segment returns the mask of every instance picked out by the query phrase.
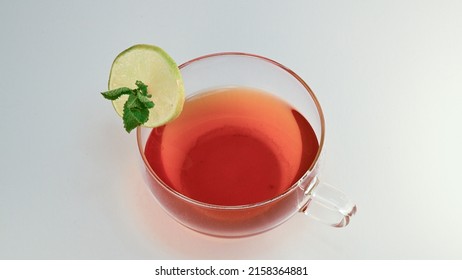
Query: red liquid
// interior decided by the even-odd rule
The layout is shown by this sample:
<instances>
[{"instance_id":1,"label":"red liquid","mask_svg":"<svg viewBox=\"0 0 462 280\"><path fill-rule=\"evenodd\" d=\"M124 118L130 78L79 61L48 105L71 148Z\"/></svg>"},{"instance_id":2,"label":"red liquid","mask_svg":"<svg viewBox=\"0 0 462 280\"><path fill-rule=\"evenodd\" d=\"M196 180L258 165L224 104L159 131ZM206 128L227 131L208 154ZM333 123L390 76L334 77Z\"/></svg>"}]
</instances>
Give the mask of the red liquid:
<instances>
[{"instance_id":1,"label":"red liquid","mask_svg":"<svg viewBox=\"0 0 462 280\"><path fill-rule=\"evenodd\" d=\"M184 195L198 201L218 205L242 205L260 202L273 198L284 192L308 170L316 156L319 146L315 133L306 119L286 103L271 95L252 89L235 87L216 90L197 95L187 101L181 114L176 120L164 126L153 130L146 144L145 155L151 167L163 182Z\"/></svg>"}]
</instances>

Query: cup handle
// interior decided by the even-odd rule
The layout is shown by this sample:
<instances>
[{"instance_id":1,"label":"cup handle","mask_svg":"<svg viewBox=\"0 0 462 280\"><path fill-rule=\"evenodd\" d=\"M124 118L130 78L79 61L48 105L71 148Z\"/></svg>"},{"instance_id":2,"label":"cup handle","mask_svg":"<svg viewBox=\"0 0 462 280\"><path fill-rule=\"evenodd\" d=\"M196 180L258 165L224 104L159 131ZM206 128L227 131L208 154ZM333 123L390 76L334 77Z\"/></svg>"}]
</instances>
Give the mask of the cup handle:
<instances>
[{"instance_id":1,"label":"cup handle","mask_svg":"<svg viewBox=\"0 0 462 280\"><path fill-rule=\"evenodd\" d=\"M307 195L307 201L300 209L300 211L309 217L334 227L344 227L348 225L352 216L356 213L357 209L356 205L341 191L329 184L322 182L316 177L315 177L310 185L305 191L305 195Z\"/></svg>"}]
</instances>

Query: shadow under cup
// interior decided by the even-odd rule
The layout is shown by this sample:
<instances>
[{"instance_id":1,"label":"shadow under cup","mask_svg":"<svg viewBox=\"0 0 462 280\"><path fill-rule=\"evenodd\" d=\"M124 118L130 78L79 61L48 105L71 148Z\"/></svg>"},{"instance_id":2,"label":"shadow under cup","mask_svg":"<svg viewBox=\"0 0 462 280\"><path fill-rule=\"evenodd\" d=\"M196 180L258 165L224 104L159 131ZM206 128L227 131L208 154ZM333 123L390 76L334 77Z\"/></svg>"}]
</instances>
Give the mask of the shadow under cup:
<instances>
[{"instance_id":1,"label":"shadow under cup","mask_svg":"<svg viewBox=\"0 0 462 280\"><path fill-rule=\"evenodd\" d=\"M146 144L152 129L143 127L137 128L137 137L145 181L164 210L184 226L205 234L224 237L237 237L253 235L264 232L281 224L297 212L301 212L334 226L345 226L357 208L341 193L327 184L320 184L317 178L319 161L324 142L324 118L320 105L311 89L297 74L277 62L260 56L242 53L218 53L194 59L179 66L182 75L187 98L197 93L212 89L234 86L253 88L270 93L285 101L308 120L315 133L319 144L319 148L315 158L311 165L306 167L306 172L291 186L283 193L268 200L252 204L233 206L213 205L194 200L180 193L162 181L149 164L144 152Z\"/></svg>"}]
</instances>

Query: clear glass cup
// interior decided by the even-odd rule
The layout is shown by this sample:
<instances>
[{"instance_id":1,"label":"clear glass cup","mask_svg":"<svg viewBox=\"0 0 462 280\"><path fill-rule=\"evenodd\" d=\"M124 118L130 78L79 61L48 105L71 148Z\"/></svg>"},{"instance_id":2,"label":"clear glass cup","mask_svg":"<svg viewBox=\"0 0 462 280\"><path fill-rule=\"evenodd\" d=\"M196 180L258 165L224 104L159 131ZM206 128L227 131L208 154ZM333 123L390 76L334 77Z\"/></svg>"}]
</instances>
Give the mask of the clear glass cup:
<instances>
[{"instance_id":1,"label":"clear glass cup","mask_svg":"<svg viewBox=\"0 0 462 280\"><path fill-rule=\"evenodd\" d=\"M244 53L229 52L208 55L196 58L179 66L183 79L187 98L198 92L213 88L236 86L255 88L271 93L286 101L307 119L313 128L319 143L319 149L314 161L301 178L283 193L269 200L242 206L235 206L213 205L194 200L176 191L161 180L150 166L144 153L146 143L152 129L144 127L137 128L137 140L142 162L142 170L146 183L164 210L176 220L185 226L199 232L210 235L224 237L238 237L254 235L271 229L281 224L297 213L303 213L310 217L335 227L341 227L346 226L356 211L356 205L340 191L332 186L319 180L319 163L323 151L325 132L325 123L321 107L316 97L310 88L296 73L277 62L261 56Z\"/></svg>"}]
</instances>

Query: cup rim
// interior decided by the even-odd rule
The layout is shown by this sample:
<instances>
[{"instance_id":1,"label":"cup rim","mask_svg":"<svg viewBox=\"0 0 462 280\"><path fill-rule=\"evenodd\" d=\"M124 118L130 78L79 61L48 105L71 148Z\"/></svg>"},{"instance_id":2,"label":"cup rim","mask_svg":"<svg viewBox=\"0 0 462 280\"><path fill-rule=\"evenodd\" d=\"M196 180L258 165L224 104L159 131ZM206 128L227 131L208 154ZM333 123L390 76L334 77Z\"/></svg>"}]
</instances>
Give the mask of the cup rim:
<instances>
[{"instance_id":1,"label":"cup rim","mask_svg":"<svg viewBox=\"0 0 462 280\"><path fill-rule=\"evenodd\" d=\"M244 52L218 52L197 57L185 62L178 66L180 70L195 62L208 58L226 56L243 56L256 58L270 63L280 68L295 78L305 89L309 94L315 104L320 119L321 127L321 134L318 151L311 165L296 182L289 187L282 193L272 198L262 201L254 203L239 205L221 205L202 202L191 198L177 191L164 182L154 171L151 167L144 153L141 136L141 127L137 127L136 131L138 148L142 159L145 166L149 172L165 190L185 201L194 205L212 209L229 210L240 210L259 207L274 202L283 198L295 190L300 184L301 180L307 177L314 170L318 163L324 146L325 132L325 120L321 105L313 91L303 79L291 69L276 61L263 56ZM150 129L145 127L142 129Z\"/></svg>"}]
</instances>

